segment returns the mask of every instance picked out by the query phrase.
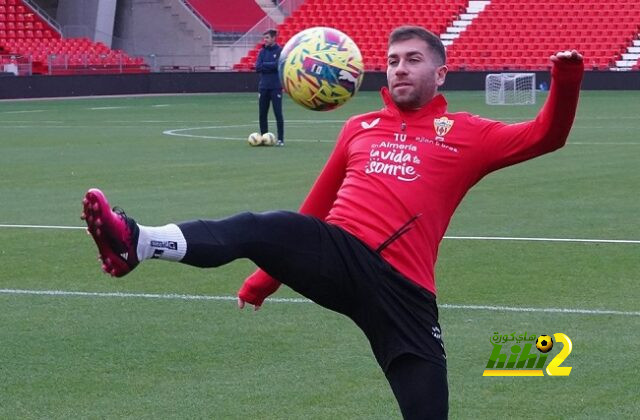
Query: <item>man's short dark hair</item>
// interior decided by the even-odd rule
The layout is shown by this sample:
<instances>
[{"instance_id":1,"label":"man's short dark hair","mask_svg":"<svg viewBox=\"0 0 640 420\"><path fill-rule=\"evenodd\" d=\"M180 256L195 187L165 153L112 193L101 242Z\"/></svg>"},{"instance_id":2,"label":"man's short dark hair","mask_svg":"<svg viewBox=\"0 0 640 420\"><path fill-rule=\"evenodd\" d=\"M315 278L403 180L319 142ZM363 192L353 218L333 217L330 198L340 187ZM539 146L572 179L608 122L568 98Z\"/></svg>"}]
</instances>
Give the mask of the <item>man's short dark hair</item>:
<instances>
[{"instance_id":1,"label":"man's short dark hair","mask_svg":"<svg viewBox=\"0 0 640 420\"><path fill-rule=\"evenodd\" d=\"M273 38L275 38L277 34L277 31L274 29L269 29L264 32L263 35L268 35Z\"/></svg>"},{"instance_id":2,"label":"man's short dark hair","mask_svg":"<svg viewBox=\"0 0 640 420\"><path fill-rule=\"evenodd\" d=\"M393 30L389 37L389 46L394 43L416 38L425 41L436 55L440 57L441 61L440 65L444 65L446 62L446 54L444 46L442 42L438 36L430 31L418 26L402 26Z\"/></svg>"}]
</instances>

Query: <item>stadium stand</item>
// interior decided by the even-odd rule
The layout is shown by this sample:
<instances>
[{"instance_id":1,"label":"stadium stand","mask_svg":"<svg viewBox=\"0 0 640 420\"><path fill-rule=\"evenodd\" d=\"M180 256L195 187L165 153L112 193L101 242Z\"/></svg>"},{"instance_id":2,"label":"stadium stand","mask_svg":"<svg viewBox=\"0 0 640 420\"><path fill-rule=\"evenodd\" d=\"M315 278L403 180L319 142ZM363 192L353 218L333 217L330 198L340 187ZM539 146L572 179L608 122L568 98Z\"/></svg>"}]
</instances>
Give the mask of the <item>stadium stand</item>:
<instances>
[{"instance_id":1,"label":"stadium stand","mask_svg":"<svg viewBox=\"0 0 640 420\"><path fill-rule=\"evenodd\" d=\"M639 0L485 0L486 7L472 18L467 18L470 4L479 2L462 0L306 0L278 26L280 45L285 43L296 33L311 26L331 26L346 33L360 46L367 72L385 70L387 35L392 28L405 24L420 25L440 34L447 44L448 63L451 70L480 71L521 71L544 70L549 67L548 57L552 52L570 47L576 48L585 55L587 70L640 70L640 4ZM77 74L147 72L151 69L142 58L131 57L125 52L85 38L65 38L24 0L0 0L0 52L1 64L14 64L18 56L30 62L28 74ZM249 40L250 51L237 62L237 54L225 64L239 71L252 71L261 43L253 44L259 35L255 28L256 23L267 19L264 10L253 0L180 0L187 5L216 33L238 36L253 31L258 34ZM207 49L205 66L211 69ZM239 52L244 53L245 44Z\"/></svg>"},{"instance_id":2,"label":"stadium stand","mask_svg":"<svg viewBox=\"0 0 640 420\"><path fill-rule=\"evenodd\" d=\"M616 62L637 37L640 30L640 2L635 0L493 0L447 49L450 70L546 70L549 66L549 54L570 47L577 49L585 55L587 68L591 70L605 70L616 66ZM394 27L405 24L421 25L441 35L464 13L469 2L462 0L368 0L337 0L330 2L319 0L307 0L278 27L280 45L284 44L293 35L303 29L314 26L332 26L348 34L359 46L363 54L366 70L383 70L386 65L386 44L389 31ZM239 71L252 71L261 44L258 44L232 68ZM637 63L632 69L639 69Z\"/></svg>"},{"instance_id":3,"label":"stadium stand","mask_svg":"<svg viewBox=\"0 0 640 420\"><path fill-rule=\"evenodd\" d=\"M546 70L549 66L548 56L556 51L572 47L584 54L588 69L604 70L615 66L615 62L637 36L640 23L640 4L635 0L584 0L577 2L570 0L493 0L476 19L447 50L450 64L454 69L479 70Z\"/></svg>"},{"instance_id":4,"label":"stadium stand","mask_svg":"<svg viewBox=\"0 0 640 420\"><path fill-rule=\"evenodd\" d=\"M113 50L99 42L94 42L85 38L75 38L65 39L26 3L21 0L0 0L0 55L9 56L30 57L32 74L129 73L149 72L149 68L141 58L131 57L121 50Z\"/></svg>"},{"instance_id":5,"label":"stadium stand","mask_svg":"<svg viewBox=\"0 0 640 420\"><path fill-rule=\"evenodd\" d=\"M188 3L210 24L214 31L221 32L246 32L265 16L264 12L257 4L254 0L188 0Z\"/></svg>"},{"instance_id":6,"label":"stadium stand","mask_svg":"<svg viewBox=\"0 0 640 420\"><path fill-rule=\"evenodd\" d=\"M386 50L388 34L392 28L404 24L415 24L430 28L438 33L442 33L465 8L467 0L442 0L438 1L408 0L337 0L330 2L319 0L307 0L278 26L279 36L278 41L282 46L294 34L306 28L316 26L329 26L340 30L350 36L362 50L366 70L380 70L386 67ZM241 71L252 71L261 44L257 44L238 64L234 65L234 69Z\"/></svg>"}]
</instances>

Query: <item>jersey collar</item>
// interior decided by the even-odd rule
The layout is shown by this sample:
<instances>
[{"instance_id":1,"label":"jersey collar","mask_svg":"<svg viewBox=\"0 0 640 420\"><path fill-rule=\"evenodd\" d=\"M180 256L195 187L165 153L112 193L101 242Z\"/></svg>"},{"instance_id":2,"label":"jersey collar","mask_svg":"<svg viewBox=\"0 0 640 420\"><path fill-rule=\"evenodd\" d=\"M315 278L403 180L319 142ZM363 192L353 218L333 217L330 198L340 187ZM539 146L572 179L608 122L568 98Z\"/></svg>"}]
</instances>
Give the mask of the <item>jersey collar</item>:
<instances>
[{"instance_id":1,"label":"jersey collar","mask_svg":"<svg viewBox=\"0 0 640 420\"><path fill-rule=\"evenodd\" d=\"M402 110L397 107L393 101L390 93L387 87L383 87L381 90L381 96L386 107L392 114L408 118L418 118L430 115L440 115L446 113L447 109L447 104L446 100L442 94L438 94L429 102L422 107L416 110Z\"/></svg>"}]
</instances>

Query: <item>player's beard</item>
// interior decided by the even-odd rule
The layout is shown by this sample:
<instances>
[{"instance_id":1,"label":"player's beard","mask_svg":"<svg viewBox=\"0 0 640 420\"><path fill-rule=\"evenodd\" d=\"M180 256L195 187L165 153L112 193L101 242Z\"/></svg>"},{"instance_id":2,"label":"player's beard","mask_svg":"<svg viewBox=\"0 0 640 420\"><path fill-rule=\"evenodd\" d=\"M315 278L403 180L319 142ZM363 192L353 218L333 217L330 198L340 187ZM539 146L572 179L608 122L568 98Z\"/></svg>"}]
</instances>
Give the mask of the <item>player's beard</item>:
<instances>
[{"instance_id":1,"label":"player's beard","mask_svg":"<svg viewBox=\"0 0 640 420\"><path fill-rule=\"evenodd\" d=\"M408 110L413 109L417 109L421 107L431 100L435 95L436 90L435 88L435 84L424 84L420 86L411 85L409 92L398 93L396 89L391 89L391 96L394 102L399 108Z\"/></svg>"}]
</instances>

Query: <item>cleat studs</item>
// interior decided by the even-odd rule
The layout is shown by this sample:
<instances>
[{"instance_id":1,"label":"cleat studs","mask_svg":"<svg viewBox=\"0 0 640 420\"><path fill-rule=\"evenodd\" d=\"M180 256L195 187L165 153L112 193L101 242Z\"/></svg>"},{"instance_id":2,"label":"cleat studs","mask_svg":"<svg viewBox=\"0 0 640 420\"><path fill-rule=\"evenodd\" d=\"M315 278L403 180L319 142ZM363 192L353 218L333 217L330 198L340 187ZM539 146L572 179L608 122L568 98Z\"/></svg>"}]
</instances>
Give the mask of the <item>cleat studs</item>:
<instances>
[{"instance_id":1,"label":"cleat studs","mask_svg":"<svg viewBox=\"0 0 640 420\"><path fill-rule=\"evenodd\" d=\"M96 234L97 236L101 236L101 232L102 233L100 228L97 228L96 230Z\"/></svg>"},{"instance_id":2,"label":"cleat studs","mask_svg":"<svg viewBox=\"0 0 640 420\"><path fill-rule=\"evenodd\" d=\"M95 202L92 207L94 211L98 211L99 209L99 204L96 202Z\"/></svg>"},{"instance_id":3,"label":"cleat studs","mask_svg":"<svg viewBox=\"0 0 640 420\"><path fill-rule=\"evenodd\" d=\"M102 220L100 218L96 218L95 223L95 225L99 227L102 226Z\"/></svg>"}]
</instances>

